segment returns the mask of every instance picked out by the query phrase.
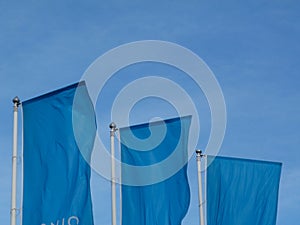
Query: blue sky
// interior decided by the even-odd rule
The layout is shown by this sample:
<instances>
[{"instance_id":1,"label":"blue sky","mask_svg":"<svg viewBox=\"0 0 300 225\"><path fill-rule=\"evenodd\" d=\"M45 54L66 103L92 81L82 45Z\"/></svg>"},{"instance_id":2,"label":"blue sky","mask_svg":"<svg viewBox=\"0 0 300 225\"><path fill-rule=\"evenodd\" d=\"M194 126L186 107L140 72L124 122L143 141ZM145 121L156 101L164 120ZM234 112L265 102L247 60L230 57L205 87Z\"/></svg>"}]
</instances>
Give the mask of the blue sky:
<instances>
[{"instance_id":1,"label":"blue sky","mask_svg":"<svg viewBox=\"0 0 300 225\"><path fill-rule=\"evenodd\" d=\"M300 121L299 91L300 81L299 77L300 65L300 19L299 14L300 2L293 0L216 1L81 1L2 1L0 3L0 160L0 224L9 224L11 169L12 126L12 98L17 95L24 100L67 85L79 81L87 67L98 57L113 48L129 42L148 39L170 41L186 47L201 57L213 71L223 91L227 109L227 128L220 154L230 156L283 162L277 225L293 224L300 219L300 169L299 160L300 132L298 128ZM110 186L96 174L93 180L95 198L94 203L97 224L108 224L109 220L105 195ZM191 210L183 224L198 224L197 205L193 199ZM98 104L99 114L109 113L110 104L108 100ZM202 120L204 124L204 139L208 123L204 121L209 119L209 114L203 113ZM191 180L195 175L193 157L189 171ZM195 200L197 191L193 180L190 185ZM115 94L120 87L111 82L110 88ZM196 101L203 102L203 97L190 93ZM181 80L183 86L192 85L188 79ZM118 76L121 84L129 79ZM174 74L173 80L178 80L179 74ZM198 147L206 146L203 140ZM173 75L167 74L171 80Z\"/></svg>"}]
</instances>

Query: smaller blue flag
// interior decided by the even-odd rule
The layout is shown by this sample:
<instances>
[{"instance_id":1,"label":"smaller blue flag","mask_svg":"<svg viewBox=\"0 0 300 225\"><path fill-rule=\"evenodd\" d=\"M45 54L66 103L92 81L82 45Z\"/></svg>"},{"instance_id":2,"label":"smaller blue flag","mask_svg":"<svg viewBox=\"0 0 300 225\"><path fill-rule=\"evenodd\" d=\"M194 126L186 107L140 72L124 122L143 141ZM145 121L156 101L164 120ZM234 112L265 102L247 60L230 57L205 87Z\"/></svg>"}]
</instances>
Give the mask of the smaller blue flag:
<instances>
[{"instance_id":1,"label":"smaller blue flag","mask_svg":"<svg viewBox=\"0 0 300 225\"><path fill-rule=\"evenodd\" d=\"M215 157L208 156L208 162L209 166L207 170L207 225L276 225L278 193L281 170L281 163L223 157Z\"/></svg>"},{"instance_id":2,"label":"smaller blue flag","mask_svg":"<svg viewBox=\"0 0 300 225\"><path fill-rule=\"evenodd\" d=\"M24 159L23 210L22 225L28 225L93 225L92 200L91 201L90 182L91 170L87 161L90 157L92 151L96 128L94 109L89 97L85 84L81 83L72 85L36 98L26 101L22 103L23 113L24 145L23 153ZM85 149L79 149L73 130L73 119L76 119L78 124L82 124L80 133L84 133L84 140L81 140ZM77 102L76 107L73 107L73 101L77 90ZM82 152L86 155L84 159Z\"/></svg>"},{"instance_id":3,"label":"smaller blue flag","mask_svg":"<svg viewBox=\"0 0 300 225\"><path fill-rule=\"evenodd\" d=\"M122 225L180 225L188 210L190 199L190 191L187 177L188 145L188 137L191 120L190 116L134 126L127 128L120 129L121 141L121 154L122 162L131 165L136 168L131 170L125 165L122 166L122 179L126 184L129 179L132 183L127 185L122 184ZM166 166L164 164L168 158L172 157L176 160L169 161ZM140 141L130 138L133 133ZM160 182L155 182L157 177ZM173 174L168 176L171 170ZM149 185L142 185L143 182ZM166 133L161 131L165 129Z\"/></svg>"}]
</instances>

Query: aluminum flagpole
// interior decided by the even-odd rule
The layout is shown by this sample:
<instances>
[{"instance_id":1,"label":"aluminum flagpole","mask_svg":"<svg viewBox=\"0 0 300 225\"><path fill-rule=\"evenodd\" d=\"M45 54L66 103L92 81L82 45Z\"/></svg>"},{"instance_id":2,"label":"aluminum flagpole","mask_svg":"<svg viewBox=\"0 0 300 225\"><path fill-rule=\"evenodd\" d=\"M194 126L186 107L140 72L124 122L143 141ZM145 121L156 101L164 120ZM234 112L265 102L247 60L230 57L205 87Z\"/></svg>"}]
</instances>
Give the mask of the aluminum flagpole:
<instances>
[{"instance_id":1,"label":"aluminum flagpole","mask_svg":"<svg viewBox=\"0 0 300 225\"><path fill-rule=\"evenodd\" d=\"M200 150L196 150L196 159L197 163L198 177L198 188L199 206L199 211L200 221L200 225L204 225L204 219L203 206L202 189L202 185L201 168L201 163L202 151Z\"/></svg>"},{"instance_id":2,"label":"aluminum flagpole","mask_svg":"<svg viewBox=\"0 0 300 225\"><path fill-rule=\"evenodd\" d=\"M17 192L16 194L17 188L17 144L18 124L18 106L20 105L20 101L18 97L15 97L13 100L14 105L13 112L13 140L12 159L12 181L11 200L11 212L10 210L11 218L11 225L16 225L16 213L17 209L16 202L16 198Z\"/></svg>"},{"instance_id":3,"label":"aluminum flagpole","mask_svg":"<svg viewBox=\"0 0 300 225\"><path fill-rule=\"evenodd\" d=\"M114 139L115 131L117 130L116 125L116 124L112 122L109 126L110 128L110 135L111 153L111 188L112 206L112 225L116 225L116 189L115 164L115 154Z\"/></svg>"}]
</instances>

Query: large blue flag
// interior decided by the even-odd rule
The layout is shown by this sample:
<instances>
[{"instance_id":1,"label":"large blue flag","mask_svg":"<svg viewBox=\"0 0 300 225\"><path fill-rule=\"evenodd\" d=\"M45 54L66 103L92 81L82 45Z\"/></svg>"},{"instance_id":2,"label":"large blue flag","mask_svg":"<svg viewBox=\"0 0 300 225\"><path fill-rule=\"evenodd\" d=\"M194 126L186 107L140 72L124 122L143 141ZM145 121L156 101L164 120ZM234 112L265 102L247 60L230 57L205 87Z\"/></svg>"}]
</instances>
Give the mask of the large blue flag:
<instances>
[{"instance_id":1,"label":"large blue flag","mask_svg":"<svg viewBox=\"0 0 300 225\"><path fill-rule=\"evenodd\" d=\"M121 142L122 176L122 225L180 225L182 220L186 214L189 206L190 198L190 191L187 177L188 145L188 134L191 121L191 116L178 118L144 124L120 129ZM132 138L133 133L139 140ZM128 167L129 164L134 167Z\"/></svg>"},{"instance_id":2,"label":"large blue flag","mask_svg":"<svg viewBox=\"0 0 300 225\"><path fill-rule=\"evenodd\" d=\"M278 193L281 170L281 163L269 162L253 160L219 157L215 158L208 156L208 160L210 164L207 170L207 225L275 225L277 212Z\"/></svg>"},{"instance_id":3,"label":"large blue flag","mask_svg":"<svg viewBox=\"0 0 300 225\"><path fill-rule=\"evenodd\" d=\"M85 161L90 159L96 130L95 115L85 84L81 82L27 101L22 103L23 111L24 147L23 151L24 157L23 208L22 225L65 225L69 224L74 225L93 225L92 203L90 189L90 180L91 170L89 164ZM85 134L85 149L79 149L73 131L72 118L77 120L78 124L82 123L82 131L78 131ZM74 94L77 89L77 106L73 107ZM85 160L82 155L81 150L85 155Z\"/></svg>"}]
</instances>

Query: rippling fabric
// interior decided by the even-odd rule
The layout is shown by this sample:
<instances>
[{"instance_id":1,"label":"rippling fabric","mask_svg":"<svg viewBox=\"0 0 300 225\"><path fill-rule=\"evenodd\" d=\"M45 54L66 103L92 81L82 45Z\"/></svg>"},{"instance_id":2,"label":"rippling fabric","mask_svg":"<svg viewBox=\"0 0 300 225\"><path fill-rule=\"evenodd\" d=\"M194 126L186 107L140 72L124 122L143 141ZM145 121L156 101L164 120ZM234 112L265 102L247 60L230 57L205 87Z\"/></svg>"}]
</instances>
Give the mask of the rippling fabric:
<instances>
[{"instance_id":1,"label":"rippling fabric","mask_svg":"<svg viewBox=\"0 0 300 225\"><path fill-rule=\"evenodd\" d=\"M95 118L93 108L86 87L84 83L79 83L67 87L27 101L22 104L23 108L23 115L24 149L23 147L24 161L23 204L23 211L22 224L25 225L79 224L88 225L93 225L92 203L90 189L90 179L91 171L89 165L82 156L74 137L72 122L72 117L73 101L76 88L78 92L78 107L74 108L75 119L79 119L78 123L82 123L86 139L85 147L86 159L91 155L96 128Z\"/></svg>"},{"instance_id":2,"label":"rippling fabric","mask_svg":"<svg viewBox=\"0 0 300 225\"><path fill-rule=\"evenodd\" d=\"M215 158L208 156L208 161L212 161L212 162L207 171L207 225L275 225L277 212L278 193L281 170L281 163L269 162L253 160L219 157Z\"/></svg>"}]
</instances>

